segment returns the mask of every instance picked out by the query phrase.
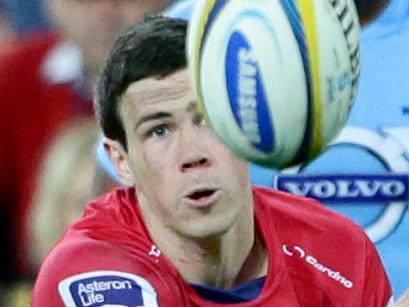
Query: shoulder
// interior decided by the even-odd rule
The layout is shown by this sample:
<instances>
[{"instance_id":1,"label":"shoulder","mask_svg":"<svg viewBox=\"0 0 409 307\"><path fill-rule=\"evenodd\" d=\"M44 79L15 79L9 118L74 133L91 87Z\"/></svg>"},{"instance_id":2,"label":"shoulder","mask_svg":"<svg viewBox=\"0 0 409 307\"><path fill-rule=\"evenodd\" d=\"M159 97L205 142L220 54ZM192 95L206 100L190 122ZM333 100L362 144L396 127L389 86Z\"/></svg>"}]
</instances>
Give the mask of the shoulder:
<instances>
[{"instance_id":1,"label":"shoulder","mask_svg":"<svg viewBox=\"0 0 409 307\"><path fill-rule=\"evenodd\" d=\"M99 197L92 201L87 205L81 218L69 227L66 233L55 249L70 252L73 247L85 246L88 244L92 244L104 246L108 245L113 247L117 250L121 249L133 252L149 252L152 242L145 226L140 213L138 203L135 197L135 191L131 188L118 188Z\"/></svg>"},{"instance_id":2,"label":"shoulder","mask_svg":"<svg viewBox=\"0 0 409 307\"><path fill-rule=\"evenodd\" d=\"M160 252L138 226L137 215L131 208L136 203L128 203L130 190L121 189L108 194L94 201L89 205L81 219L70 227L64 236L51 251L44 261L37 278L33 296L33 306L63 306L63 302L68 306L93 306L93 303L116 304L131 306L157 306L161 302L171 307L172 300L180 300L178 294L178 276Z\"/></svg>"},{"instance_id":3,"label":"shoulder","mask_svg":"<svg viewBox=\"0 0 409 307\"><path fill-rule=\"evenodd\" d=\"M65 306L94 306L90 303L119 304L130 306L158 306L159 295L171 298L170 293L176 290L171 286L175 284L174 277L163 267L154 263L148 256L141 253L132 253L110 243L89 239L76 242L68 242L56 247L46 259L38 275L33 294L33 306L62 306L64 301Z\"/></svg>"},{"instance_id":4,"label":"shoulder","mask_svg":"<svg viewBox=\"0 0 409 307\"><path fill-rule=\"evenodd\" d=\"M318 201L307 197L303 197L280 191L259 187L254 187L254 193L256 206L256 210L262 211L264 214L272 215L275 224L284 224L289 225L298 230L311 231L315 233L321 233L330 231L331 236L335 235L356 237L357 236L366 241L366 236L361 227L347 217L336 212L326 207Z\"/></svg>"},{"instance_id":5,"label":"shoulder","mask_svg":"<svg viewBox=\"0 0 409 307\"><path fill-rule=\"evenodd\" d=\"M316 300L310 295L315 292L315 296L327 297L334 306L347 306L353 302L364 302L367 297L377 301L380 307L391 295L390 285L375 247L362 228L348 218L330 210L317 201L307 198L296 196L287 193L261 188L255 188L256 213L264 231L270 240L277 240L279 245L279 252L284 260L296 291L305 298ZM362 303L362 306L368 306L373 304Z\"/></svg>"}]
</instances>

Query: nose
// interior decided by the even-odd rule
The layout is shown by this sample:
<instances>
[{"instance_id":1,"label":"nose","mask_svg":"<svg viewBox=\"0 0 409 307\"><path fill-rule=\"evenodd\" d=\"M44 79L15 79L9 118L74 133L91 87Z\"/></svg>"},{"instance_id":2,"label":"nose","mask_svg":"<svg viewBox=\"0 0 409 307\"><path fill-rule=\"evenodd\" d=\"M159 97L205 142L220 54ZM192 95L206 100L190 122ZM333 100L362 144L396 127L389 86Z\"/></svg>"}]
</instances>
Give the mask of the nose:
<instances>
[{"instance_id":1,"label":"nose","mask_svg":"<svg viewBox=\"0 0 409 307\"><path fill-rule=\"evenodd\" d=\"M182 172L186 172L190 170L195 169L204 168L210 166L210 160L207 158L205 157L199 158L195 159L194 158L189 161L184 162L181 166L181 170Z\"/></svg>"},{"instance_id":2,"label":"nose","mask_svg":"<svg viewBox=\"0 0 409 307\"><path fill-rule=\"evenodd\" d=\"M204 168L211 166L212 162L211 156L209 151L209 147L206 142L206 137L204 137L197 131L198 127L193 127L187 131L183 132L179 145L179 151L181 159L180 168L181 172L187 172L193 170Z\"/></svg>"}]
</instances>

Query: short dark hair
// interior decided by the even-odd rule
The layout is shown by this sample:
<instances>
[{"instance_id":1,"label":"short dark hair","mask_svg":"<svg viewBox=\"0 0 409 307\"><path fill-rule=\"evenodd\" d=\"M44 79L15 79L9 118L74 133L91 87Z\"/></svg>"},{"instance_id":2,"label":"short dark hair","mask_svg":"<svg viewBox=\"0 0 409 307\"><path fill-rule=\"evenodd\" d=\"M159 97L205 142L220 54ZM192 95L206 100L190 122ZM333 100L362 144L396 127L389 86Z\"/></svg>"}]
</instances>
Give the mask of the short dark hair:
<instances>
[{"instance_id":1,"label":"short dark hair","mask_svg":"<svg viewBox=\"0 0 409 307\"><path fill-rule=\"evenodd\" d=\"M185 43L187 28L187 22L183 20L170 18L156 15L146 17L141 21L120 34L114 43L99 77L95 101L95 110L100 125L105 136L118 141L127 149L127 143L124 128L118 113L118 103L121 97L131 83L147 78L155 77L162 78L186 67Z\"/></svg>"}]
</instances>

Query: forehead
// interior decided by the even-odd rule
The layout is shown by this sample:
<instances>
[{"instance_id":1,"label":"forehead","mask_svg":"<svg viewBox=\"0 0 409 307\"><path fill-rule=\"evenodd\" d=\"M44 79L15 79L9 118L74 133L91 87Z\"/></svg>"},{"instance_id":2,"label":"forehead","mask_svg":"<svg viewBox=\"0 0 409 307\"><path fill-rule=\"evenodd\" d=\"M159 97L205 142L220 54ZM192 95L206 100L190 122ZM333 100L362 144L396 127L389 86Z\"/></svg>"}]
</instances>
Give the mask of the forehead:
<instances>
[{"instance_id":1,"label":"forehead","mask_svg":"<svg viewBox=\"0 0 409 307\"><path fill-rule=\"evenodd\" d=\"M144 79L130 84L121 99L120 108L131 109L135 112L140 113L145 112L152 108L157 108L163 106L175 106L185 102L191 102L194 98L193 90L190 81L187 70L185 69L161 79L155 78Z\"/></svg>"}]
</instances>

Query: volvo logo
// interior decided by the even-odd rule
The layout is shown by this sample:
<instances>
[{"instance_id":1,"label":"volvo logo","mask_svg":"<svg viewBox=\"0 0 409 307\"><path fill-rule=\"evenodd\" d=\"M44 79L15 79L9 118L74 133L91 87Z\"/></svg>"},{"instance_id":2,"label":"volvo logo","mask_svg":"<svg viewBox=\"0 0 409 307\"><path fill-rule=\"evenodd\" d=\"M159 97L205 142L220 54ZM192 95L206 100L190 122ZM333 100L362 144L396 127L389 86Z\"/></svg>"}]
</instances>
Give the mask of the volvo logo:
<instances>
[{"instance_id":1,"label":"volvo logo","mask_svg":"<svg viewBox=\"0 0 409 307\"><path fill-rule=\"evenodd\" d=\"M329 175L325 176L321 175L300 175L296 177L282 175L277 178L276 186L278 189L288 191L294 194L315 198L323 201L340 202L346 201L351 202L386 201L400 201L408 199L409 185L409 176L401 174L391 174L389 175Z\"/></svg>"},{"instance_id":2,"label":"volvo logo","mask_svg":"<svg viewBox=\"0 0 409 307\"><path fill-rule=\"evenodd\" d=\"M317 174L312 175L303 173L303 166L286 169L274 178L273 186L278 189L304 196L312 197L327 203L366 203L370 202L385 203L385 208L378 218L364 229L373 242L377 242L385 238L396 228L404 213L409 199L409 127L384 129L379 133L365 128L349 126L345 128L329 148L339 145L355 145L371 153L387 168L387 172L380 174Z\"/></svg>"}]
</instances>

